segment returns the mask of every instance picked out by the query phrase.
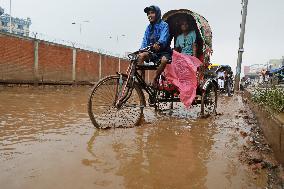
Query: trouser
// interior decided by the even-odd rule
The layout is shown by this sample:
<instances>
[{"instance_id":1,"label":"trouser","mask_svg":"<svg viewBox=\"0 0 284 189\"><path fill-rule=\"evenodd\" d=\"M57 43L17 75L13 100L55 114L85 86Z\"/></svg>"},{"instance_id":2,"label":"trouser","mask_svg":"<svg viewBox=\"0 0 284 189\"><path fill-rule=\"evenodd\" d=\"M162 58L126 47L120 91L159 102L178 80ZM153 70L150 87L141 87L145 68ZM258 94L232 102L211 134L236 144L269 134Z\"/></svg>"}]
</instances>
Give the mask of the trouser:
<instances>
[{"instance_id":1,"label":"trouser","mask_svg":"<svg viewBox=\"0 0 284 189\"><path fill-rule=\"evenodd\" d=\"M225 87L229 97L230 95L231 97L231 80L230 79L226 79L225 83Z\"/></svg>"}]
</instances>

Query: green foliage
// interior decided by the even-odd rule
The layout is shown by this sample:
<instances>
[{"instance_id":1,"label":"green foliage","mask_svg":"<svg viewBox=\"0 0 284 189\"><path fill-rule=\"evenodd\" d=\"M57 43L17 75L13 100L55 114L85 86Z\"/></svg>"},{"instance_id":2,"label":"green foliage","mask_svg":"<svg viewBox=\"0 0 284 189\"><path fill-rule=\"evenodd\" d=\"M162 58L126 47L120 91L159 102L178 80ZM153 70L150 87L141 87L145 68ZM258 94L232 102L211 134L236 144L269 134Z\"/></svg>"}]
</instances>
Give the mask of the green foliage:
<instances>
[{"instance_id":1,"label":"green foliage","mask_svg":"<svg viewBox=\"0 0 284 189\"><path fill-rule=\"evenodd\" d=\"M284 89L278 88L258 88L253 91L252 99L253 101L258 103L261 105L267 106L273 110L277 112L284 112Z\"/></svg>"}]
</instances>

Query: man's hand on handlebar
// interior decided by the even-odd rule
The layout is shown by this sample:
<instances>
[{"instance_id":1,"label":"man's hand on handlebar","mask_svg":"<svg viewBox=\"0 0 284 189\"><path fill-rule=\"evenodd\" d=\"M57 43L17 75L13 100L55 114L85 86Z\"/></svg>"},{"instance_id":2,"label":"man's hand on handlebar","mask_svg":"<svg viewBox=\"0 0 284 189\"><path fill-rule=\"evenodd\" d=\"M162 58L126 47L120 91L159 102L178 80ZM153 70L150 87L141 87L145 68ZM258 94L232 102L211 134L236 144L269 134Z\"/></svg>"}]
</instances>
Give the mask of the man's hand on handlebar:
<instances>
[{"instance_id":1,"label":"man's hand on handlebar","mask_svg":"<svg viewBox=\"0 0 284 189\"><path fill-rule=\"evenodd\" d=\"M157 43L156 42L153 46L153 48L156 52L160 50L160 45Z\"/></svg>"},{"instance_id":2,"label":"man's hand on handlebar","mask_svg":"<svg viewBox=\"0 0 284 189\"><path fill-rule=\"evenodd\" d=\"M154 43L156 44L151 44L148 46L144 48L139 50L138 52L140 53L144 52L153 53L159 51L161 47L159 43Z\"/></svg>"}]
</instances>

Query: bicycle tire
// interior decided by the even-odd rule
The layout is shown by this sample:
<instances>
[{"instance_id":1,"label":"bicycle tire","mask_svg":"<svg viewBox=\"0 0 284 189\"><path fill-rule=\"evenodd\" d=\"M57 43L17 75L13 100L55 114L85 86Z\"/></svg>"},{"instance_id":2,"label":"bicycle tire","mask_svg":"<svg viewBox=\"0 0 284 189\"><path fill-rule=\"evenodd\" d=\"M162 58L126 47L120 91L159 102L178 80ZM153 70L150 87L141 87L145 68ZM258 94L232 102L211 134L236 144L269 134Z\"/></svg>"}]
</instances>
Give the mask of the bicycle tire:
<instances>
[{"instance_id":1,"label":"bicycle tire","mask_svg":"<svg viewBox=\"0 0 284 189\"><path fill-rule=\"evenodd\" d=\"M113 75L105 77L101 80L93 87L89 96L88 105L88 113L93 125L97 128L127 127L131 127L135 126L139 124L143 116L143 109L146 105L145 98L143 93L139 86L135 83L130 97L126 102L121 108L116 108L114 105L118 97L119 89L119 83L120 75ZM122 77L123 83L126 82L127 77Z\"/></svg>"}]
</instances>

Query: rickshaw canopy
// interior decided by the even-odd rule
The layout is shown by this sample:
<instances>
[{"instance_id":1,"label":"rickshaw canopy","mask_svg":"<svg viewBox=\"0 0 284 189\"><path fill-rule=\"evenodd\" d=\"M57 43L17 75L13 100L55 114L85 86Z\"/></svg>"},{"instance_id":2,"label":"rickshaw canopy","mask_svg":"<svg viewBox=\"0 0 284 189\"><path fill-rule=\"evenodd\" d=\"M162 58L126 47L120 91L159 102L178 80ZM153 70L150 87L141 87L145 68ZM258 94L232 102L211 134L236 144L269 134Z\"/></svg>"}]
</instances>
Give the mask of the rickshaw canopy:
<instances>
[{"instance_id":1,"label":"rickshaw canopy","mask_svg":"<svg viewBox=\"0 0 284 189\"><path fill-rule=\"evenodd\" d=\"M216 71L216 72L223 71L232 72L232 69L230 65L220 65Z\"/></svg>"},{"instance_id":2,"label":"rickshaw canopy","mask_svg":"<svg viewBox=\"0 0 284 189\"><path fill-rule=\"evenodd\" d=\"M210 56L212 53L212 34L211 29L208 22L203 16L199 15L199 14L187 9L180 9L178 10L173 10L169 11L163 15L163 20L167 22L169 25L170 30L170 34L172 38L176 38L179 34L181 34L180 24L180 20L184 18L188 19L191 23L195 25L195 27L194 27L198 37L199 37L198 45L202 51L202 55L203 54L205 58Z\"/></svg>"}]
</instances>

